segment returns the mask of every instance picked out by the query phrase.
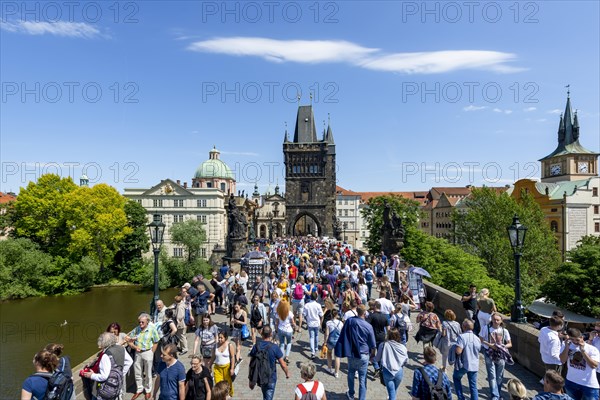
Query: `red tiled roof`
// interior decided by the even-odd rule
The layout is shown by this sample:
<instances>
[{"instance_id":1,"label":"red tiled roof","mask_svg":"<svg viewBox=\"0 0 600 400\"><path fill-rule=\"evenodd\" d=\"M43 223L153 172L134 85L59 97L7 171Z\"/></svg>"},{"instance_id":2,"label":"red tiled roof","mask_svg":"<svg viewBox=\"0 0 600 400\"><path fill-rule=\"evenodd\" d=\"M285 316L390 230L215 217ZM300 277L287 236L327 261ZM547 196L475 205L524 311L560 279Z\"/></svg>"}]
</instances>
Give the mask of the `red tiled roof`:
<instances>
[{"instance_id":1,"label":"red tiled roof","mask_svg":"<svg viewBox=\"0 0 600 400\"><path fill-rule=\"evenodd\" d=\"M10 202L15 200L16 198L17 197L10 194L7 194L0 192L0 204L2 204Z\"/></svg>"}]
</instances>

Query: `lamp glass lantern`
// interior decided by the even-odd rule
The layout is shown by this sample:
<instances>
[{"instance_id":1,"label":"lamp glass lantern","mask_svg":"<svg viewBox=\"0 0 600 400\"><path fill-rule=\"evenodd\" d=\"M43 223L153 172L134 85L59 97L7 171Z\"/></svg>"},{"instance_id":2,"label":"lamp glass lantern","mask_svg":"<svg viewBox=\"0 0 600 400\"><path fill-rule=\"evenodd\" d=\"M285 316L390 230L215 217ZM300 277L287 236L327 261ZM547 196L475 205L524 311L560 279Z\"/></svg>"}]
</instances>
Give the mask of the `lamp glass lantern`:
<instances>
[{"instance_id":1,"label":"lamp glass lantern","mask_svg":"<svg viewBox=\"0 0 600 400\"><path fill-rule=\"evenodd\" d=\"M507 228L507 230L511 246L514 254L520 254L522 251L525 239L527 228L521 224L517 215L514 215L512 224Z\"/></svg>"},{"instance_id":2,"label":"lamp glass lantern","mask_svg":"<svg viewBox=\"0 0 600 400\"><path fill-rule=\"evenodd\" d=\"M162 216L158 214L153 214L153 221L148 225L153 251L159 250L163 242L164 231L166 225L162 221Z\"/></svg>"}]
</instances>

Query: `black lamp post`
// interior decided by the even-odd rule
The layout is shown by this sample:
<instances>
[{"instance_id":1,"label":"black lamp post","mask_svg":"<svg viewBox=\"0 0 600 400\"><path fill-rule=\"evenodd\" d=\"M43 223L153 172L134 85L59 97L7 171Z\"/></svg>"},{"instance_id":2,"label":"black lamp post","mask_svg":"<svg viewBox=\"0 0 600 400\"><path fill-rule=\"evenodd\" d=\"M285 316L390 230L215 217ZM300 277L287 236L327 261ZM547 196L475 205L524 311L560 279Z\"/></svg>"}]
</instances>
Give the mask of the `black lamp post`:
<instances>
[{"instance_id":1,"label":"black lamp post","mask_svg":"<svg viewBox=\"0 0 600 400\"><path fill-rule=\"evenodd\" d=\"M268 233L269 241L272 242L273 242L273 217L274 217L272 212L269 212L267 215L269 221L268 230L269 230Z\"/></svg>"},{"instance_id":2,"label":"black lamp post","mask_svg":"<svg viewBox=\"0 0 600 400\"><path fill-rule=\"evenodd\" d=\"M511 313L511 322L524 323L526 322L526 318L524 314L524 308L522 304L521 291L520 266L520 260L527 230L527 228L520 223L517 215L515 214L512 224L507 229L507 230L514 256L515 264L515 301Z\"/></svg>"},{"instance_id":3,"label":"black lamp post","mask_svg":"<svg viewBox=\"0 0 600 400\"><path fill-rule=\"evenodd\" d=\"M163 238L165 225L162 221L161 215L157 214L153 214L153 221L148 225L154 257L154 295L150 307L150 313L154 320L156 320L157 309L156 305L159 298L159 274L158 270L160 249L163 242Z\"/></svg>"}]
</instances>

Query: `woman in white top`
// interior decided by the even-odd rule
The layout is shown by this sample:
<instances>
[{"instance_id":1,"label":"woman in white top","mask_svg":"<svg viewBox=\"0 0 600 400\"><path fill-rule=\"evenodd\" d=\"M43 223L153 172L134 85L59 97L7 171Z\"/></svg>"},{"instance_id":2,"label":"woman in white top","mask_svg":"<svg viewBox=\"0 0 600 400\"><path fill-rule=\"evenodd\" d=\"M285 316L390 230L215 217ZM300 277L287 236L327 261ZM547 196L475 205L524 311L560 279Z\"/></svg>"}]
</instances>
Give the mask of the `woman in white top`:
<instances>
[{"instance_id":1,"label":"woman in white top","mask_svg":"<svg viewBox=\"0 0 600 400\"><path fill-rule=\"evenodd\" d=\"M323 383L313 380L316 373L316 369L315 365L311 362L301 363L301 377L305 382L298 385L295 390L295 400L300 400L305 393L313 392L318 400L327 400L327 399Z\"/></svg>"},{"instance_id":2,"label":"woman in white top","mask_svg":"<svg viewBox=\"0 0 600 400\"><path fill-rule=\"evenodd\" d=\"M236 358L235 355L236 353L234 345L228 340L228 335L226 331L220 331L218 335L218 345L215 347L213 357L210 362L213 366L215 384L224 380L229 383L230 391L230 396L233 396L233 391L232 376L234 372Z\"/></svg>"},{"instance_id":3,"label":"woman in white top","mask_svg":"<svg viewBox=\"0 0 600 400\"><path fill-rule=\"evenodd\" d=\"M290 304L285 300L281 300L277 307L277 329L280 346L280 348L285 357L285 361L289 364L289 356L291 349L293 332L296 330L296 327L293 314L290 309Z\"/></svg>"}]
</instances>

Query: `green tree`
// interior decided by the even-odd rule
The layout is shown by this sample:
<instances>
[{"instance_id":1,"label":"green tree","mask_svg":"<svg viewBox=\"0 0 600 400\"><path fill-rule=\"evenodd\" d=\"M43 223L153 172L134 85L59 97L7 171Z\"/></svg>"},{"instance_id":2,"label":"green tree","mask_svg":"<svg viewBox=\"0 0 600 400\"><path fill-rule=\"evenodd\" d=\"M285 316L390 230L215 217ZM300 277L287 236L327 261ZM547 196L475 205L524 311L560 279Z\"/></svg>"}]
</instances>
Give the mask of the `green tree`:
<instances>
[{"instance_id":1,"label":"green tree","mask_svg":"<svg viewBox=\"0 0 600 400\"><path fill-rule=\"evenodd\" d=\"M78 188L70 177L62 178L54 174L47 174L40 177L36 183L30 182L26 188L21 190L14 204L14 212L9 213L11 219L10 223L14 228L12 235L18 238L27 238L38 244L41 250L48 252L54 256L59 255L64 256L68 253L67 249L71 240L69 227L67 223L64 205L69 195Z\"/></svg>"},{"instance_id":2,"label":"green tree","mask_svg":"<svg viewBox=\"0 0 600 400\"><path fill-rule=\"evenodd\" d=\"M600 278L600 237L586 236L581 239L577 247L567 252L567 260L543 287L543 292L548 298L559 306L580 314L600 318Z\"/></svg>"},{"instance_id":3,"label":"green tree","mask_svg":"<svg viewBox=\"0 0 600 400\"><path fill-rule=\"evenodd\" d=\"M203 224L196 220L186 220L186 221L173 224L171 228L171 239L173 243L180 245L184 247L188 257L188 263L199 257L200 250L206 241L206 235Z\"/></svg>"},{"instance_id":4,"label":"green tree","mask_svg":"<svg viewBox=\"0 0 600 400\"><path fill-rule=\"evenodd\" d=\"M514 259L506 229L512 222L513 215L517 214L522 224L528 228L521 260L521 278L523 298L526 304L534 300L539 294L540 286L550 278L560 263L560 254L555 244L554 236L545 220L543 212L530 195L524 195L522 201L518 202L506 193L486 187L473 190L470 196L465 199L466 212L455 212L453 217L455 226L457 242L467 251L483 260L489 276L510 287L514 287Z\"/></svg>"},{"instance_id":5,"label":"green tree","mask_svg":"<svg viewBox=\"0 0 600 400\"><path fill-rule=\"evenodd\" d=\"M67 226L71 227L71 241L69 248L73 261L77 261L86 256L92 257L100 266L100 274L106 265L111 265L122 241L125 237L133 232L132 228L128 226L128 222L124 207L127 200L113 188L105 184L99 184L92 187L79 187L67 196L65 206Z\"/></svg>"},{"instance_id":6,"label":"green tree","mask_svg":"<svg viewBox=\"0 0 600 400\"><path fill-rule=\"evenodd\" d=\"M418 221L422 214L419 208L419 203L413 200L409 199L393 194L379 196L369 199L368 203L368 207L364 208L361 212L366 221L369 228L369 235L366 244L371 254L376 254L381 251L381 247L384 205L386 201L390 205L392 210L396 212L402 219L405 229L410 226L416 226Z\"/></svg>"},{"instance_id":7,"label":"green tree","mask_svg":"<svg viewBox=\"0 0 600 400\"><path fill-rule=\"evenodd\" d=\"M480 288L488 288L500 311L505 312L509 311L514 297L514 291L508 286L489 276L482 260L478 257L465 251L458 246L451 244L445 239L434 237L424 233L414 226L410 226L407 230L405 245L401 253L403 258L411 264L425 268L432 275L430 281L455 293L462 294L471 282Z\"/></svg>"},{"instance_id":8,"label":"green tree","mask_svg":"<svg viewBox=\"0 0 600 400\"><path fill-rule=\"evenodd\" d=\"M119 249L115 257L115 271L121 279L134 282L139 282L139 275L140 271L143 267L142 262L142 254L148 250L149 246L149 241L147 223L146 209L134 200L127 200L124 206L124 210L127 218L127 226L131 228L131 232L125 235L119 247Z\"/></svg>"}]
</instances>

